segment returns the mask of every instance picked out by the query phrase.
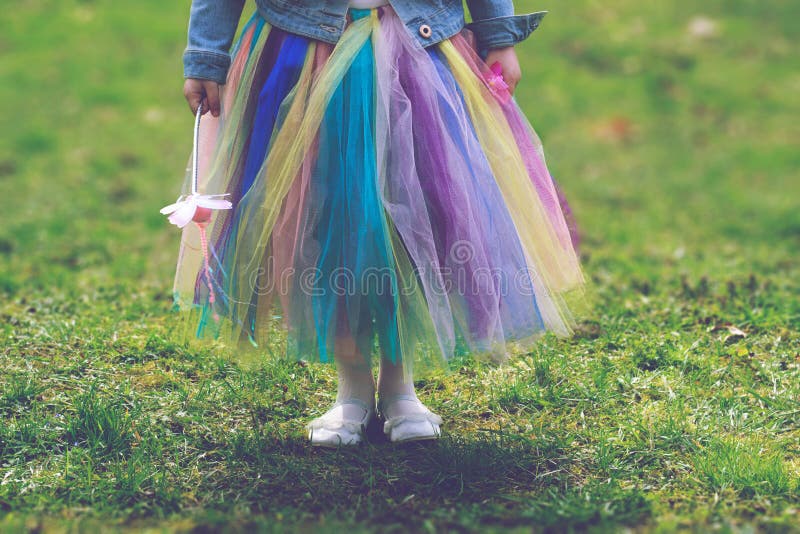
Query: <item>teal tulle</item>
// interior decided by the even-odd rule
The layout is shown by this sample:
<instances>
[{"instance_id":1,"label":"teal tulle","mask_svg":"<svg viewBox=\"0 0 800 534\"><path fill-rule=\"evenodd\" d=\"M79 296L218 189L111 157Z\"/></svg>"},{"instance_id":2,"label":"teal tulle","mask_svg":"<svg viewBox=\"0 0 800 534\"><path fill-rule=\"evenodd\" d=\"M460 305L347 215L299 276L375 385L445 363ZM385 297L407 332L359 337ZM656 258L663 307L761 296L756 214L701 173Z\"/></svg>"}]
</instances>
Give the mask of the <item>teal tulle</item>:
<instances>
[{"instance_id":1,"label":"teal tulle","mask_svg":"<svg viewBox=\"0 0 800 534\"><path fill-rule=\"evenodd\" d=\"M360 354L368 358L373 351L376 337L385 357L395 362L400 360L396 318L397 308L396 297L398 288L380 192L375 153L374 55L371 44L367 43L356 56L348 72L335 91L324 116L319 135L319 155L311 183L311 202L320 206L319 211L310 215L318 219L306 223L318 232L312 237L321 245L314 271L319 278L308 309L301 301L309 296L297 294L293 300L293 313L302 314L313 311L313 325L317 336L298 336L312 345L296 347L300 353L307 354L319 349L319 361L333 361L335 338L352 336ZM291 324L303 324L309 322L299 317L292 317ZM354 11L354 19L363 16L359 11ZM362 331L352 331L359 325Z\"/></svg>"}]
</instances>

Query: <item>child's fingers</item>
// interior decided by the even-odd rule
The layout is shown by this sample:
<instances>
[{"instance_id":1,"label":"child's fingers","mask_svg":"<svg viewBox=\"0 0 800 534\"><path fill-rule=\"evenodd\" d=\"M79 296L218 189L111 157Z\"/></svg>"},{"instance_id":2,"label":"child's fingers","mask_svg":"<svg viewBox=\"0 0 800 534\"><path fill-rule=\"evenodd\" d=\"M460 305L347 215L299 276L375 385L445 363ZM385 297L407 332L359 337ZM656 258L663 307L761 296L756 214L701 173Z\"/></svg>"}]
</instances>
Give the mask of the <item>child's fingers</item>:
<instances>
[{"instance_id":1,"label":"child's fingers","mask_svg":"<svg viewBox=\"0 0 800 534\"><path fill-rule=\"evenodd\" d=\"M193 114L197 113L196 112L198 107L202 100L202 93L189 93L184 95L187 102Z\"/></svg>"},{"instance_id":2,"label":"child's fingers","mask_svg":"<svg viewBox=\"0 0 800 534\"><path fill-rule=\"evenodd\" d=\"M184 96L193 114L196 113L198 107L203 100L204 96L202 83L199 80L187 79L184 85ZM204 102L204 110L208 109Z\"/></svg>"},{"instance_id":3,"label":"child's fingers","mask_svg":"<svg viewBox=\"0 0 800 534\"><path fill-rule=\"evenodd\" d=\"M518 62L513 62L509 67L507 82L510 87L510 92L513 94L522 77L522 73Z\"/></svg>"},{"instance_id":4,"label":"child's fingers","mask_svg":"<svg viewBox=\"0 0 800 534\"><path fill-rule=\"evenodd\" d=\"M203 86L205 94L205 100L204 104L214 117L218 117L220 113L220 93L219 86L216 82L210 81L204 81Z\"/></svg>"},{"instance_id":5,"label":"child's fingers","mask_svg":"<svg viewBox=\"0 0 800 534\"><path fill-rule=\"evenodd\" d=\"M518 59L513 46L509 46L490 50L485 61L487 65L491 65L498 61L502 67L502 71L503 79L509 87L509 92L513 94L522 76Z\"/></svg>"},{"instance_id":6,"label":"child's fingers","mask_svg":"<svg viewBox=\"0 0 800 534\"><path fill-rule=\"evenodd\" d=\"M199 95L195 94L187 97L187 102L193 115L197 113L196 112L202 99Z\"/></svg>"},{"instance_id":7,"label":"child's fingers","mask_svg":"<svg viewBox=\"0 0 800 534\"><path fill-rule=\"evenodd\" d=\"M505 79L509 87L509 91L512 95L514 93L519 82L522 76L518 74L513 74Z\"/></svg>"}]
</instances>

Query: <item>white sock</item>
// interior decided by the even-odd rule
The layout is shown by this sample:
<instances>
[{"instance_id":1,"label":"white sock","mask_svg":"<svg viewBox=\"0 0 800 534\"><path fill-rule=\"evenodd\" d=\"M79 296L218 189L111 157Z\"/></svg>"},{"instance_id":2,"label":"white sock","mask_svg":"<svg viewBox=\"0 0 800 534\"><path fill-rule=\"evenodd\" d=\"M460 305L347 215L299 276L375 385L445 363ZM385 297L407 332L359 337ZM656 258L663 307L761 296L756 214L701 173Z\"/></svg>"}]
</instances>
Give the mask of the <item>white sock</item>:
<instances>
[{"instance_id":1,"label":"white sock","mask_svg":"<svg viewBox=\"0 0 800 534\"><path fill-rule=\"evenodd\" d=\"M378 390L379 398L385 401L390 401L389 405L384 407L384 414L387 418L424 413L426 409L418 400L391 400L397 395L407 395L414 399L417 399L412 376L405 376L404 369L402 363L396 365L385 359L381 359L378 383Z\"/></svg>"},{"instance_id":2,"label":"white sock","mask_svg":"<svg viewBox=\"0 0 800 534\"><path fill-rule=\"evenodd\" d=\"M337 368L338 379L337 390L337 402L355 399L362 401L372 411L375 400L375 382L371 367L367 364L353 365L345 363L338 363ZM364 410L360 405L348 403L333 408L332 412L339 412L344 420L360 420L365 415Z\"/></svg>"}]
</instances>

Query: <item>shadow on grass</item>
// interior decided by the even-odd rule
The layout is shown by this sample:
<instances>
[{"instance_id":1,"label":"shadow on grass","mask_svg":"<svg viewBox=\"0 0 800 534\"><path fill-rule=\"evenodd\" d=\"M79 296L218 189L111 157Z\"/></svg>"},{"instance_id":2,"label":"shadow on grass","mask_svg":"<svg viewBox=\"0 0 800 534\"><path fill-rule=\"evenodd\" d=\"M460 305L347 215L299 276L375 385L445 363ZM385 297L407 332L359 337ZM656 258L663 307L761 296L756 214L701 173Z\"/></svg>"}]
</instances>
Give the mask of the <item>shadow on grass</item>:
<instances>
[{"instance_id":1,"label":"shadow on grass","mask_svg":"<svg viewBox=\"0 0 800 534\"><path fill-rule=\"evenodd\" d=\"M436 441L401 444L390 444L374 424L369 430L369 442L359 446L332 450L311 448L305 439L293 438L283 440L253 431L235 436L223 460L227 467L203 482L214 488L226 487L241 503L248 502L251 511L266 516L283 517L292 516L296 522L332 527L342 523L418 529L431 525L459 530L492 527L535 527L546 530L606 525L639 524L651 516L651 506L640 491L622 489L615 482L591 483L579 487L572 476L568 444L556 437L532 440L499 432L486 432L464 437L447 435Z\"/></svg>"}]
</instances>

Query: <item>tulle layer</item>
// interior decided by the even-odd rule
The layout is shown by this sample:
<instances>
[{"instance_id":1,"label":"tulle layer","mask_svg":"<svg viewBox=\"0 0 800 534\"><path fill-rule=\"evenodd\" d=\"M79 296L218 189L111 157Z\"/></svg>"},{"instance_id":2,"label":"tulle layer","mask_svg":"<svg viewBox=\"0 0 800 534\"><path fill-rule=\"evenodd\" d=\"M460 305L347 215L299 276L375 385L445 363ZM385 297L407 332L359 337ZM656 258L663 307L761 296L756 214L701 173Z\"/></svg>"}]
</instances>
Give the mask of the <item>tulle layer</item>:
<instances>
[{"instance_id":1,"label":"tulle layer","mask_svg":"<svg viewBox=\"0 0 800 534\"><path fill-rule=\"evenodd\" d=\"M235 209L217 213L208 228L211 254L210 276L216 297L210 303L198 229L191 224L184 229L175 284L175 304L190 315L196 337L234 343L238 359L245 359L242 344L293 358L327 362L381 357L415 367L441 364L458 354L469 353L502 361L515 350L524 350L545 329L566 336L573 322L564 296L581 288L583 280L563 204L547 170L538 138L513 98L487 81L492 73L475 53L467 31L426 49L419 46L390 7L355 11L340 41L334 47L271 27L256 15L249 22L235 48L220 119L205 115L201 122L200 193L230 193Z\"/></svg>"}]
</instances>

